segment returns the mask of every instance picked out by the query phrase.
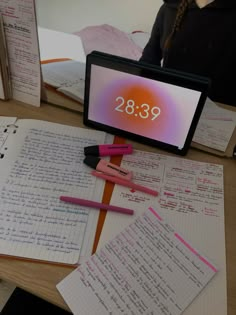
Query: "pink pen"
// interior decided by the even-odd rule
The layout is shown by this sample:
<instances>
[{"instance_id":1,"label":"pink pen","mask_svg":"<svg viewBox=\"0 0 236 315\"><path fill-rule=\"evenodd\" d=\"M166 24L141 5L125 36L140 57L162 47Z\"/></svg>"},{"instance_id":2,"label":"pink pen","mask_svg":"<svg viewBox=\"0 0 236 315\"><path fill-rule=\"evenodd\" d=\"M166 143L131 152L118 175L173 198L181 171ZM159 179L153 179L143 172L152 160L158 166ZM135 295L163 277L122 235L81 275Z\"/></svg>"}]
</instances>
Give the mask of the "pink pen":
<instances>
[{"instance_id":1,"label":"pink pen","mask_svg":"<svg viewBox=\"0 0 236 315\"><path fill-rule=\"evenodd\" d=\"M134 211L132 209L124 208L116 206L106 204L89 200L78 198L66 196L60 196L60 200L66 202L72 203L73 204L77 204L82 206L91 207L97 209L103 209L107 210L121 213L126 214L133 215Z\"/></svg>"},{"instance_id":2,"label":"pink pen","mask_svg":"<svg viewBox=\"0 0 236 315\"><path fill-rule=\"evenodd\" d=\"M100 171L109 175L112 175L121 178L125 180L131 180L132 176L132 172L122 168L112 163L110 163L107 161L94 156L86 156L85 160L84 158L84 163L89 166L97 170L98 171Z\"/></svg>"},{"instance_id":3,"label":"pink pen","mask_svg":"<svg viewBox=\"0 0 236 315\"><path fill-rule=\"evenodd\" d=\"M118 155L131 154L133 151L132 145L130 144L102 144L104 145L99 145L89 146L84 148L84 153L87 157L87 155L98 156L109 156Z\"/></svg>"},{"instance_id":4,"label":"pink pen","mask_svg":"<svg viewBox=\"0 0 236 315\"><path fill-rule=\"evenodd\" d=\"M138 191L142 191L142 192L155 196L159 195L158 194L158 192L149 188L133 183L133 182L121 179L114 176L111 176L100 172L94 171L91 172L92 175L114 183L119 185L128 187Z\"/></svg>"}]
</instances>

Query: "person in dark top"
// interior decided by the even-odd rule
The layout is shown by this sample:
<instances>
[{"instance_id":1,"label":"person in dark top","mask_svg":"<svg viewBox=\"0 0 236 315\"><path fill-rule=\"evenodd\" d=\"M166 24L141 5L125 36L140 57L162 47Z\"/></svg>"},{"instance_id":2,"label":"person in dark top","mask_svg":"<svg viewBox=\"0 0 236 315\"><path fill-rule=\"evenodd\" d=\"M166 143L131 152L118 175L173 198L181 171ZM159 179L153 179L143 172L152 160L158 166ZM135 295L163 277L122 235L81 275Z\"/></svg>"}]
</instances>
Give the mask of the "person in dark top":
<instances>
[{"instance_id":1,"label":"person in dark top","mask_svg":"<svg viewBox=\"0 0 236 315\"><path fill-rule=\"evenodd\" d=\"M158 13L152 30L150 39L143 51L140 61L170 68L194 74L208 77L211 81L209 92L209 97L214 101L236 106L236 4L236 0L164 0L164 4L161 7Z\"/></svg>"}]
</instances>

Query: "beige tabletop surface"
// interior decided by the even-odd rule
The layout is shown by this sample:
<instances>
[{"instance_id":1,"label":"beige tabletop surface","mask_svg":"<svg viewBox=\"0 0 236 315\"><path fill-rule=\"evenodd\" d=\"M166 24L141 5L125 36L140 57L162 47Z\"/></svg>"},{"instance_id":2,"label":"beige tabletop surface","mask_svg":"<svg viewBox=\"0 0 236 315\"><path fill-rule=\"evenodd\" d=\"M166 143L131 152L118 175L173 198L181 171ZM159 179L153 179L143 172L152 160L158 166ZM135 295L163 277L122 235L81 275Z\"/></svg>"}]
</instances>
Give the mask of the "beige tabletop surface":
<instances>
[{"instance_id":1,"label":"beige tabletop surface","mask_svg":"<svg viewBox=\"0 0 236 315\"><path fill-rule=\"evenodd\" d=\"M22 288L63 308L69 310L56 288L56 284L60 282L63 278L73 270L73 267L54 265L46 263L19 260L11 258L1 257L0 258L0 279L6 280L11 282L17 286ZM236 315L236 161L231 158L224 158L216 155L208 153L198 149L192 148L184 158L200 161L221 164L224 166L225 211L226 250L227 264L227 286L228 308L228 315ZM38 108L14 101L0 101L0 116L13 116L19 119L24 118L45 120L69 125L82 127L82 113L51 105L44 103ZM132 142L136 149L151 151L158 153L168 154L169 153L147 146ZM236 144L236 136L234 132L232 141Z\"/></svg>"}]
</instances>

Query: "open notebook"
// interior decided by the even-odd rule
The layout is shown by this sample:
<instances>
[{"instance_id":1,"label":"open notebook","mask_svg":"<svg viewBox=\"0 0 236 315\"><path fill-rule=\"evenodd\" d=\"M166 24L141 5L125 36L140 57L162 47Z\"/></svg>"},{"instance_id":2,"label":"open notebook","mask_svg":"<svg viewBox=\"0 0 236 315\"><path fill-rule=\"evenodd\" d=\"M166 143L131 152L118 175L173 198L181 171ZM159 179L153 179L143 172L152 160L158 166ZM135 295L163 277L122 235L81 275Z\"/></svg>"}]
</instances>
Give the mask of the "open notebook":
<instances>
[{"instance_id":1,"label":"open notebook","mask_svg":"<svg viewBox=\"0 0 236 315\"><path fill-rule=\"evenodd\" d=\"M89 210L84 207L60 202L59 197L66 194L98 201L102 201L104 183L96 185L96 178L90 175L90 170L83 162L84 151L85 146L104 143L106 139L106 134L102 132L52 123L44 121L32 120L18 120L12 124L15 119L7 118L1 118L0 123L1 144L0 149L0 167L1 171L0 184L0 254L23 258L42 260L56 263L75 264L86 255L91 255L98 219L99 211Z\"/></svg>"}]
</instances>

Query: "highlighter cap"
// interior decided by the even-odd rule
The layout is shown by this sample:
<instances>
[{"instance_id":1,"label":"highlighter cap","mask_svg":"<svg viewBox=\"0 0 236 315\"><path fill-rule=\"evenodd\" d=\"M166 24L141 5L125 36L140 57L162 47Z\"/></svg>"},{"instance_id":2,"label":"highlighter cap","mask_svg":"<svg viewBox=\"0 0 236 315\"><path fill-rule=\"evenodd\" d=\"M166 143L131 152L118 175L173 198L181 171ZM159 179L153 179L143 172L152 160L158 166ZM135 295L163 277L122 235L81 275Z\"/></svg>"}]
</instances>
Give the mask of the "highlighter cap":
<instances>
[{"instance_id":1,"label":"highlighter cap","mask_svg":"<svg viewBox=\"0 0 236 315\"><path fill-rule=\"evenodd\" d=\"M97 145L93 145L95 146L89 146L84 148L84 153L87 157L88 155L95 156L99 156L100 154L99 150L99 146Z\"/></svg>"},{"instance_id":2,"label":"highlighter cap","mask_svg":"<svg viewBox=\"0 0 236 315\"><path fill-rule=\"evenodd\" d=\"M88 157L87 155L83 161L84 163L94 169L96 169L97 166L101 159L97 157L88 155Z\"/></svg>"}]
</instances>

